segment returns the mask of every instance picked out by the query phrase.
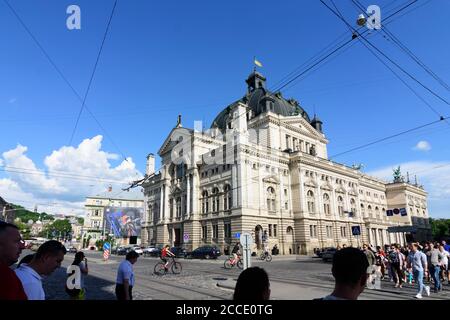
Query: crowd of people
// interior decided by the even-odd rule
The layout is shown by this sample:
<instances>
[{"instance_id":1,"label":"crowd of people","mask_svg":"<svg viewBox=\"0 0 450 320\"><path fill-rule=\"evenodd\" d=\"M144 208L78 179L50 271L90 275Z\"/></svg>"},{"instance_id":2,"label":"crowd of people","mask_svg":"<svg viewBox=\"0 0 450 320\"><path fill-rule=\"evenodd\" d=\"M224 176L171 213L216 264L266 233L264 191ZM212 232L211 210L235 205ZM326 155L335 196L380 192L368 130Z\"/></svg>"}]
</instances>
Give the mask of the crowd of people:
<instances>
[{"instance_id":1,"label":"crowd of people","mask_svg":"<svg viewBox=\"0 0 450 320\"><path fill-rule=\"evenodd\" d=\"M433 284L435 294L440 292L444 283L450 284L450 276L448 267L450 246L443 242L412 243L405 246L394 244L383 248L364 244L362 248L344 247L337 250L333 257L332 274L335 279L335 288L331 294L320 299L323 300L356 300L366 287L370 279L372 270L376 270L382 279L386 278L395 283L395 288L402 288L405 283L417 286L416 298L421 299L424 292L429 296L431 289L424 283ZM43 277L48 276L60 267L67 251L63 244L54 240L50 240L41 245L36 253L24 256L14 271L10 267L17 262L25 246L17 226L0 220L0 300L46 300L42 282ZM271 294L269 278L267 273L264 269L257 267L251 267L243 271L238 278L233 296L234 300L269 300ZM115 293L118 300L133 300L132 290L134 285L134 274L133 267L140 255L134 251L130 251L119 265L117 273ZM88 262L83 252L76 252L72 265L77 267L80 273L79 285L75 288L69 288L66 282L66 291L71 299L82 300L85 296L85 289L84 278L89 273ZM160 258L168 265L166 257L174 255L166 245ZM239 254L239 243L238 242L232 252L235 257Z\"/></svg>"}]
</instances>

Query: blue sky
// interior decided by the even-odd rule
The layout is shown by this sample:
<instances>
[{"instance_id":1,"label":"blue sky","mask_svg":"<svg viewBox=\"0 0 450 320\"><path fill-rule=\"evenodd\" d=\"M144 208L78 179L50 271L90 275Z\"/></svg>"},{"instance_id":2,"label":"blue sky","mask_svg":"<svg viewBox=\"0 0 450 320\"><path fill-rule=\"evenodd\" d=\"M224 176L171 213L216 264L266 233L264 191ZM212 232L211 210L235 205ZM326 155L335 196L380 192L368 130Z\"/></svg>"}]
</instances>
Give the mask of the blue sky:
<instances>
[{"instance_id":1,"label":"blue sky","mask_svg":"<svg viewBox=\"0 0 450 320\"><path fill-rule=\"evenodd\" d=\"M218 112L245 94L245 80L253 67L253 55L265 65L260 70L267 78L269 88L347 31L343 39L352 37L347 27L318 1L167 1L119 0L86 104L112 138L113 144L85 109L70 148L69 141L81 103L54 69L5 4L0 1L0 35L2 42L0 53L0 164L36 169L35 181L27 181L31 174L0 172L0 193L29 207L33 202L71 208L77 212L83 200L82 194L100 192L112 181L130 179L145 171L145 156L150 152L156 153L181 112L184 126L193 127L194 120L202 120L208 128ZM324 131L330 141L329 155L432 121L439 119L360 43L352 46L288 89L282 90L285 97L295 97L311 115L315 110L324 123ZM83 96L89 80L114 1L8 0L76 90ZM433 217L450 217L450 183L446 181L450 174L449 125L440 124L338 157L334 160L348 164L363 163L367 172L388 178L393 167L400 164L407 170L415 172L430 194L430 212ZM401 41L445 81L450 82L448 27L441 14L450 10L450 2L419 0L415 10L403 16L395 17L388 27ZM380 33L374 30L368 37L375 45L436 92L450 100L450 94ZM106 181L59 180L42 174L46 170L61 170L89 176L104 177ZM66 9L71 3L81 7L81 30L68 30ZM450 115L450 108L402 75L441 115ZM347 20L353 25L359 12L349 0L335 0ZM380 5L382 17L396 7L409 1L380 0L371 2L362 0L363 5L375 4ZM72 164L66 162L71 156L76 157ZM132 158L124 164L122 155ZM121 191L118 184L113 191Z\"/></svg>"}]
</instances>

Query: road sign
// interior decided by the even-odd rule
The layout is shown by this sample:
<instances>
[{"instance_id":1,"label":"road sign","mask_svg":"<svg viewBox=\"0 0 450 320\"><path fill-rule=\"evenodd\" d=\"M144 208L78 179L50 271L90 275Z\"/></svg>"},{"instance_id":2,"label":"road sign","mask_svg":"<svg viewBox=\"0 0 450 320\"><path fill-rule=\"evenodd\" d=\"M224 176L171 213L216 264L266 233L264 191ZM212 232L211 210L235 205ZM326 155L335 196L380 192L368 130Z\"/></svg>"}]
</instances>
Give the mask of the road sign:
<instances>
[{"instance_id":1,"label":"road sign","mask_svg":"<svg viewBox=\"0 0 450 320\"><path fill-rule=\"evenodd\" d=\"M235 233L235 238L240 239L241 234L239 233Z\"/></svg>"},{"instance_id":2,"label":"road sign","mask_svg":"<svg viewBox=\"0 0 450 320\"><path fill-rule=\"evenodd\" d=\"M251 234L245 232L240 235L240 242L243 248L243 258L242 256L243 262L243 267L244 271L247 268L251 267L251 247L253 244L253 238Z\"/></svg>"},{"instance_id":3,"label":"road sign","mask_svg":"<svg viewBox=\"0 0 450 320\"><path fill-rule=\"evenodd\" d=\"M353 236L357 236L361 235L361 231L360 226L354 226L350 227L352 228L352 234Z\"/></svg>"},{"instance_id":4,"label":"road sign","mask_svg":"<svg viewBox=\"0 0 450 320\"><path fill-rule=\"evenodd\" d=\"M189 234L188 233L184 233L183 238L183 239L185 243L189 241Z\"/></svg>"},{"instance_id":5,"label":"road sign","mask_svg":"<svg viewBox=\"0 0 450 320\"><path fill-rule=\"evenodd\" d=\"M103 246L103 249L106 250L110 250L111 247L109 242L105 242Z\"/></svg>"}]
</instances>

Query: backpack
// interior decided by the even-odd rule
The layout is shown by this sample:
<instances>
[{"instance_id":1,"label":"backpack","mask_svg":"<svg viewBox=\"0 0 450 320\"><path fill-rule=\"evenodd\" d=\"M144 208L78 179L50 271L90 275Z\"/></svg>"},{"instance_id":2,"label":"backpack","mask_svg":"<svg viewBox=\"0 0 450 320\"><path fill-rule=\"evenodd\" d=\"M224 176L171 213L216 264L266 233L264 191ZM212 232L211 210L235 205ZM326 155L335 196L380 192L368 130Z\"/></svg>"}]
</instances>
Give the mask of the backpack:
<instances>
[{"instance_id":1,"label":"backpack","mask_svg":"<svg viewBox=\"0 0 450 320\"><path fill-rule=\"evenodd\" d=\"M391 263L395 263L395 264L400 262L399 258L399 254L396 252L391 252L389 255L389 259Z\"/></svg>"}]
</instances>

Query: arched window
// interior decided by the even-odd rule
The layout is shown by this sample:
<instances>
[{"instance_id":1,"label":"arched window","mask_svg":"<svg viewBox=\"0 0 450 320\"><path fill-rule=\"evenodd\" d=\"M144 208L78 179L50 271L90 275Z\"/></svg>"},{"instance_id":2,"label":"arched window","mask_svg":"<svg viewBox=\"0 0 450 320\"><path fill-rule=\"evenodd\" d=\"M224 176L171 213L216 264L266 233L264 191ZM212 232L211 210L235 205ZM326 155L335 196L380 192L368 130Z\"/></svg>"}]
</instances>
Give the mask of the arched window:
<instances>
[{"instance_id":1,"label":"arched window","mask_svg":"<svg viewBox=\"0 0 450 320\"><path fill-rule=\"evenodd\" d=\"M208 207L208 193L205 189L205 191L203 191L202 196L202 213L208 213L209 208Z\"/></svg>"},{"instance_id":2,"label":"arched window","mask_svg":"<svg viewBox=\"0 0 450 320\"><path fill-rule=\"evenodd\" d=\"M276 196L274 188L270 187L267 190L267 205L268 211L276 211Z\"/></svg>"},{"instance_id":3,"label":"arched window","mask_svg":"<svg viewBox=\"0 0 450 320\"><path fill-rule=\"evenodd\" d=\"M375 207L375 214L376 218L381 218L380 215L380 211L378 207Z\"/></svg>"},{"instance_id":4,"label":"arched window","mask_svg":"<svg viewBox=\"0 0 450 320\"><path fill-rule=\"evenodd\" d=\"M373 218L373 213L371 205L369 205L368 208L368 213L369 217Z\"/></svg>"},{"instance_id":5,"label":"arched window","mask_svg":"<svg viewBox=\"0 0 450 320\"><path fill-rule=\"evenodd\" d=\"M219 211L219 189L216 187L214 187L212 193L212 211L214 212Z\"/></svg>"},{"instance_id":6,"label":"arched window","mask_svg":"<svg viewBox=\"0 0 450 320\"><path fill-rule=\"evenodd\" d=\"M324 193L323 197L324 209L324 213L328 215L330 214L330 198L328 194L326 193Z\"/></svg>"},{"instance_id":7,"label":"arched window","mask_svg":"<svg viewBox=\"0 0 450 320\"><path fill-rule=\"evenodd\" d=\"M363 204L361 204L361 214L363 218L365 214L365 208Z\"/></svg>"},{"instance_id":8,"label":"arched window","mask_svg":"<svg viewBox=\"0 0 450 320\"><path fill-rule=\"evenodd\" d=\"M231 209L232 205L232 194L230 185L227 184L224 189L224 210L228 210Z\"/></svg>"},{"instance_id":9,"label":"arched window","mask_svg":"<svg viewBox=\"0 0 450 320\"><path fill-rule=\"evenodd\" d=\"M352 197L350 200L350 204L351 210L353 217L356 217L356 203L354 199Z\"/></svg>"},{"instance_id":10,"label":"arched window","mask_svg":"<svg viewBox=\"0 0 450 320\"><path fill-rule=\"evenodd\" d=\"M308 212L310 213L314 213L315 211L315 205L314 194L310 189L307 193L307 198Z\"/></svg>"},{"instance_id":11,"label":"arched window","mask_svg":"<svg viewBox=\"0 0 450 320\"><path fill-rule=\"evenodd\" d=\"M343 198L340 196L339 195L337 200L338 204L338 210L339 216L343 216L344 212L344 205Z\"/></svg>"}]
</instances>

